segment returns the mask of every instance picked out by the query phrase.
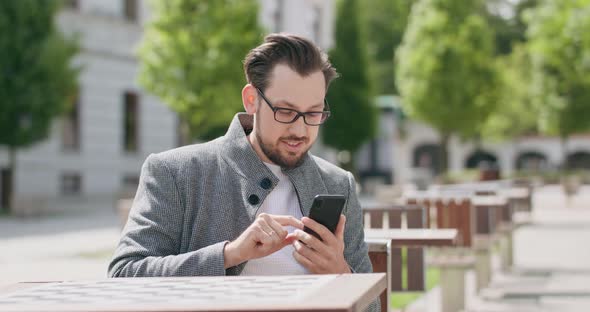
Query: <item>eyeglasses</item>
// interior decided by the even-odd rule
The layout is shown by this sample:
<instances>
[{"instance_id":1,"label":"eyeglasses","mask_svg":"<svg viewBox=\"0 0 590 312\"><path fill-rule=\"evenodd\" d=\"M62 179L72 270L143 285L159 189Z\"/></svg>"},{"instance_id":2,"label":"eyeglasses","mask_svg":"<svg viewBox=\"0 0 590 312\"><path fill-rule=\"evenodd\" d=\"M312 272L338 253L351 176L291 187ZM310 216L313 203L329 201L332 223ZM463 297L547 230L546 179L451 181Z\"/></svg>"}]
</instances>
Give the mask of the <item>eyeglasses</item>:
<instances>
[{"instance_id":1,"label":"eyeglasses","mask_svg":"<svg viewBox=\"0 0 590 312\"><path fill-rule=\"evenodd\" d=\"M288 124L295 122L299 117L303 117L305 124L312 126L318 126L324 123L328 118L330 114L328 103L326 99L324 99L324 105L325 103L324 111L319 111L301 112L293 109L276 107L272 105L268 99L264 95L260 89L256 88L259 94L274 113L274 117L276 121L281 123Z\"/></svg>"}]
</instances>

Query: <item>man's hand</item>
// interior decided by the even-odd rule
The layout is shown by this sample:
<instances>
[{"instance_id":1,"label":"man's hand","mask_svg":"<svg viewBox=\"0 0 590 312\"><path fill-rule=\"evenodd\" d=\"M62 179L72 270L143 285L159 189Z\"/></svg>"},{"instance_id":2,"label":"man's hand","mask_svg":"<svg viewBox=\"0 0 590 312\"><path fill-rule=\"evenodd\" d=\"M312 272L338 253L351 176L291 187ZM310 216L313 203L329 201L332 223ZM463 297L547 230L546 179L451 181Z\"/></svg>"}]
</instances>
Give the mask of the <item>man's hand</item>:
<instances>
[{"instance_id":1,"label":"man's hand","mask_svg":"<svg viewBox=\"0 0 590 312\"><path fill-rule=\"evenodd\" d=\"M292 226L298 229L303 229L303 223L299 220L292 216L273 215L261 213L251 225L235 240L225 245L224 252L225 269L232 267L249 260L263 257L271 254L279 250L288 245L292 244L295 239L292 235L288 237L288 233L284 226Z\"/></svg>"},{"instance_id":2,"label":"man's hand","mask_svg":"<svg viewBox=\"0 0 590 312\"><path fill-rule=\"evenodd\" d=\"M350 267L344 258L344 231L346 219L344 215L341 215L339 222L334 234L330 232L327 228L311 219L306 217L302 218L303 224L314 231L321 237L323 241L301 230L296 230L292 235L298 239L293 242L295 250L293 253L294 258L311 272L318 274L328 274L351 273Z\"/></svg>"}]
</instances>

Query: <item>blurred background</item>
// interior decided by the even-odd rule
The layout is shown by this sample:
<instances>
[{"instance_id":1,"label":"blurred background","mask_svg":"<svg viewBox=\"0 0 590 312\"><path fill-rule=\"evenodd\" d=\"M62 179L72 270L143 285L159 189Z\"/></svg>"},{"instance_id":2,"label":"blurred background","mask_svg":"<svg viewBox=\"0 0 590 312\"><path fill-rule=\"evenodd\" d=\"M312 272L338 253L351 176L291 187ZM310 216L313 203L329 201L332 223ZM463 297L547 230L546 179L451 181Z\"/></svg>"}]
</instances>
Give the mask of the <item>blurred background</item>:
<instances>
[{"instance_id":1,"label":"blurred background","mask_svg":"<svg viewBox=\"0 0 590 312\"><path fill-rule=\"evenodd\" d=\"M583 211L587 206L585 186L590 180L590 1L578 0L174 0L164 1L118 0L6 0L0 2L0 260L0 281L105 277L108 261L119 236L129 202L137 187L141 165L149 154L222 136L234 114L242 109L240 90L245 83L241 62L248 51L260 43L265 34L284 31L308 37L326 51L342 76L332 84L327 97L333 113L312 152L355 173L362 198L373 198L387 185L413 185L420 190L434 184L483 180L527 178L552 198L533 199Z\"/></svg>"}]
</instances>

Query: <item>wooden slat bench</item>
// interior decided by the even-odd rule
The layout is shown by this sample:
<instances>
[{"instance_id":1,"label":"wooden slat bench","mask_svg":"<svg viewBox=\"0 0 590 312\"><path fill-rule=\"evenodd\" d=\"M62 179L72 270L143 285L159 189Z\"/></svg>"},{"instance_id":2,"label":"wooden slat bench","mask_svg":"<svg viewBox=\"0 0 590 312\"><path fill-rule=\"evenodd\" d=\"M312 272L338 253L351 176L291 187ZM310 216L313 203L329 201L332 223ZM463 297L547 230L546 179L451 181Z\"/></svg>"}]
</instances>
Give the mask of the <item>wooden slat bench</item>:
<instances>
[{"instance_id":1,"label":"wooden slat bench","mask_svg":"<svg viewBox=\"0 0 590 312\"><path fill-rule=\"evenodd\" d=\"M421 205L427 209L427 227L437 229L456 229L458 233L456 248L447 248L428 262L428 265L437 266L441 271L441 303L443 312L458 311L463 309L465 305L465 272L474 267L475 263L472 251L475 239L475 216L474 209L469 196L463 192L455 192L451 195L442 196L437 192L417 192L403 196L408 204Z\"/></svg>"},{"instance_id":2,"label":"wooden slat bench","mask_svg":"<svg viewBox=\"0 0 590 312\"><path fill-rule=\"evenodd\" d=\"M365 229L365 239L369 245L369 253L375 272L388 272L388 290L381 295L382 311L389 311L389 300L388 295L391 291L395 292L406 291L425 291L425 270L424 247L452 246L456 243L457 231L452 229L440 230L424 229L426 211L423 207L415 205L396 205L375 204L363 206L364 215L366 215L368 228ZM405 287L402 279L404 267L402 256L403 249L407 250L406 270L408 279ZM387 228L383 227L385 218Z\"/></svg>"}]
</instances>

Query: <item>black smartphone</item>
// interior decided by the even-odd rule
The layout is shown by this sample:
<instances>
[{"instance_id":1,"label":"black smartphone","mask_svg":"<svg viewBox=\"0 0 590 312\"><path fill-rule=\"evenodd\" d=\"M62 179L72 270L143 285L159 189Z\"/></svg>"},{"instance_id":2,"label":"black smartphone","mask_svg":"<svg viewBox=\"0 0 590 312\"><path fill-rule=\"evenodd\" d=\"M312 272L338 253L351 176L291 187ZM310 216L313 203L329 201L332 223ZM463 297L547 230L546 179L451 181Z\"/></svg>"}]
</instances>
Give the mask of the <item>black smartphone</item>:
<instances>
[{"instance_id":1,"label":"black smartphone","mask_svg":"<svg viewBox=\"0 0 590 312\"><path fill-rule=\"evenodd\" d=\"M340 219L341 214L346 202L346 199L344 195L335 195L321 194L315 196L310 212L308 217L321 224L333 233L334 233ZM321 240L321 237L315 232L308 227L304 227L304 231L312 235Z\"/></svg>"}]
</instances>

